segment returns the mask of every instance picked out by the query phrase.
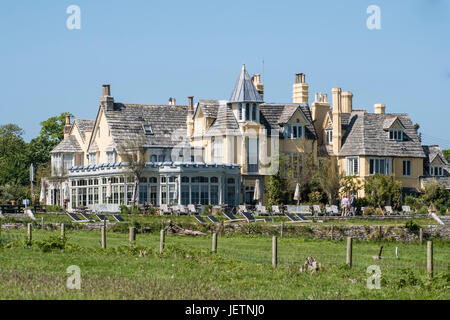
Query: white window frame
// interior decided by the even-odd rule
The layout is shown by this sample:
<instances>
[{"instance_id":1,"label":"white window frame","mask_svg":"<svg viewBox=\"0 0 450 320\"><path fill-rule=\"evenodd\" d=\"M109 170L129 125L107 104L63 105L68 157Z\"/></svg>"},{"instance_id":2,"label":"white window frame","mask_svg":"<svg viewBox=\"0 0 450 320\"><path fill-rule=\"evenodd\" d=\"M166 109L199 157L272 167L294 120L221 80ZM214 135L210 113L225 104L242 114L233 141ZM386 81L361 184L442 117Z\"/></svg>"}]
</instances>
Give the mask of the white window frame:
<instances>
[{"instance_id":1,"label":"white window frame","mask_svg":"<svg viewBox=\"0 0 450 320\"><path fill-rule=\"evenodd\" d=\"M305 130L303 125L293 124L295 125L288 125L284 127L283 136L284 134L285 139L299 139L305 136ZM298 132L296 136L294 136L294 131ZM300 129L300 133L299 135L299 131ZM295 127L295 131L294 129Z\"/></svg>"},{"instance_id":2,"label":"white window frame","mask_svg":"<svg viewBox=\"0 0 450 320\"><path fill-rule=\"evenodd\" d=\"M411 177L412 173L412 161L410 160L403 160L403 176L406 177Z\"/></svg>"},{"instance_id":3,"label":"white window frame","mask_svg":"<svg viewBox=\"0 0 450 320\"><path fill-rule=\"evenodd\" d=\"M116 154L115 150L113 151L108 151L106 152L107 160L108 163L115 163L116 161ZM112 160L111 158L112 156Z\"/></svg>"},{"instance_id":4,"label":"white window frame","mask_svg":"<svg viewBox=\"0 0 450 320\"><path fill-rule=\"evenodd\" d=\"M388 135L389 140L396 141L403 141L404 135L402 130L389 130Z\"/></svg>"},{"instance_id":5,"label":"white window frame","mask_svg":"<svg viewBox=\"0 0 450 320\"><path fill-rule=\"evenodd\" d=\"M346 169L347 176L358 176L359 174L360 169L359 162L359 157L348 157L346 158L347 162L347 171Z\"/></svg>"},{"instance_id":6,"label":"white window frame","mask_svg":"<svg viewBox=\"0 0 450 320\"><path fill-rule=\"evenodd\" d=\"M328 129L326 130L325 131L325 143L328 145L332 144L332 130Z\"/></svg>"},{"instance_id":7,"label":"white window frame","mask_svg":"<svg viewBox=\"0 0 450 320\"><path fill-rule=\"evenodd\" d=\"M390 176L391 174L391 158L379 157L373 157L369 159L369 175L371 176L377 173L383 174L387 176ZM380 163L383 159L385 164L385 170L384 168L385 173L377 172L376 171L376 167L380 168ZM373 174L370 169L370 164L373 160L374 162ZM377 167L376 162L378 162L378 166Z\"/></svg>"}]
</instances>

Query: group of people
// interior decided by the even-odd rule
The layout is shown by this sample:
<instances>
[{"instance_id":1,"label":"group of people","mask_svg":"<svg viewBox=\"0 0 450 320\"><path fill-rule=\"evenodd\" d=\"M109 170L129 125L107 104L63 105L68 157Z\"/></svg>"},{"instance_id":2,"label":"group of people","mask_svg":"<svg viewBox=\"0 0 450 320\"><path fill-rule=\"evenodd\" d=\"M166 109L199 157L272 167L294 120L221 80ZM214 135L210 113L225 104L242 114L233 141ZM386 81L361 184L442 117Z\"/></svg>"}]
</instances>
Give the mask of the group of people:
<instances>
[{"instance_id":1,"label":"group of people","mask_svg":"<svg viewBox=\"0 0 450 320\"><path fill-rule=\"evenodd\" d=\"M352 194L349 199L348 195L344 195L341 201L341 205L342 211L341 216L351 216L349 215L355 216L356 206L356 198L354 194Z\"/></svg>"}]
</instances>

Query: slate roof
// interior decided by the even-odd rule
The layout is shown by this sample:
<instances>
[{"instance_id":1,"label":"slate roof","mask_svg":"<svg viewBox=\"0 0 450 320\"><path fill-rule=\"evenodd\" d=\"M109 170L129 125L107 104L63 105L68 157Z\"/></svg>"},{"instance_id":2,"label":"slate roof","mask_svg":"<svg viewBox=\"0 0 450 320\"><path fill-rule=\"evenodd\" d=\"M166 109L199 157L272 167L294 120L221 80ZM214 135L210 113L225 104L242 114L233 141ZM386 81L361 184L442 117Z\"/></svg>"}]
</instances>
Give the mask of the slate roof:
<instances>
[{"instance_id":1,"label":"slate roof","mask_svg":"<svg viewBox=\"0 0 450 320\"><path fill-rule=\"evenodd\" d=\"M219 100L199 100L197 104L197 107L195 113L197 113L199 109L202 109L204 113L205 117L216 118L217 116L218 109L220 104Z\"/></svg>"},{"instance_id":2,"label":"slate roof","mask_svg":"<svg viewBox=\"0 0 450 320\"><path fill-rule=\"evenodd\" d=\"M245 65L243 65L238 79L235 85L235 87L229 100L231 102L264 102L255 87L251 79L251 78L246 70Z\"/></svg>"},{"instance_id":3,"label":"slate roof","mask_svg":"<svg viewBox=\"0 0 450 320\"><path fill-rule=\"evenodd\" d=\"M82 137L83 140L87 139L86 138L86 132L91 131L95 125L95 120L80 119L76 119L75 118L74 123L78 128Z\"/></svg>"},{"instance_id":4,"label":"slate roof","mask_svg":"<svg viewBox=\"0 0 450 320\"><path fill-rule=\"evenodd\" d=\"M314 127L312 121L312 117L309 106L305 104L281 104L265 103L260 105L261 115L261 122L268 129L280 130L281 135L281 131L282 125L289 121L293 114L298 108L304 114L306 119L307 119L308 123L305 127L305 134L308 139L315 140L317 139L317 135Z\"/></svg>"},{"instance_id":5,"label":"slate roof","mask_svg":"<svg viewBox=\"0 0 450 320\"><path fill-rule=\"evenodd\" d=\"M426 157L424 161L424 166L425 168L429 168L430 164L437 158L435 157L439 157L442 162L446 165L448 165L448 163L445 157L440 149L438 145L434 145L426 146L422 146L422 147L426 156Z\"/></svg>"},{"instance_id":6,"label":"slate roof","mask_svg":"<svg viewBox=\"0 0 450 320\"><path fill-rule=\"evenodd\" d=\"M228 105L226 101L221 101L217 108L217 113L216 118L208 130L206 134L212 136L228 134L229 135L240 135L240 131L238 123L233 113L231 106Z\"/></svg>"},{"instance_id":7,"label":"slate roof","mask_svg":"<svg viewBox=\"0 0 450 320\"><path fill-rule=\"evenodd\" d=\"M363 111L355 111L351 113L346 133L343 135L342 147L338 156L355 156L359 155L380 156L416 157L420 158L424 158L425 154L411 120L407 114L382 114L366 113ZM388 139L388 135L384 128L385 120L397 116L405 128L404 133L404 141L396 141Z\"/></svg>"},{"instance_id":8,"label":"slate roof","mask_svg":"<svg viewBox=\"0 0 450 320\"><path fill-rule=\"evenodd\" d=\"M84 152L75 137L76 136L69 136L65 138L50 152L52 153L56 153L75 152Z\"/></svg>"},{"instance_id":9,"label":"slate roof","mask_svg":"<svg viewBox=\"0 0 450 320\"><path fill-rule=\"evenodd\" d=\"M104 109L106 119L108 123L111 133L113 139L117 145L121 145L125 141L139 137L146 141L146 146L174 146L185 140L187 127L186 122L188 111L188 106L176 105L152 105L130 104L114 103L114 111L108 111ZM146 135L143 129L143 124L150 125L153 132L151 135ZM173 136L174 132L176 132L176 136Z\"/></svg>"},{"instance_id":10,"label":"slate roof","mask_svg":"<svg viewBox=\"0 0 450 320\"><path fill-rule=\"evenodd\" d=\"M435 179L438 184L444 186L446 190L450 190L450 175L447 175L448 176L434 177L422 177L420 178L425 187L427 185L430 183ZM447 173L448 174L448 170Z\"/></svg>"}]
</instances>

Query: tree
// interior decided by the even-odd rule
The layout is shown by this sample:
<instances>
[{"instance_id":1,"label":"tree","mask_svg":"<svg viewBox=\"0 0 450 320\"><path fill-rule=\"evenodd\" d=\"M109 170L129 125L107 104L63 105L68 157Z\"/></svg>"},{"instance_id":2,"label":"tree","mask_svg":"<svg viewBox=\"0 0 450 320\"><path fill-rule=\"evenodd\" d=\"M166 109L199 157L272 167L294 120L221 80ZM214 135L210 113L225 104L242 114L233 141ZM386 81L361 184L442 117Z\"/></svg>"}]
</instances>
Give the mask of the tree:
<instances>
[{"instance_id":1,"label":"tree","mask_svg":"<svg viewBox=\"0 0 450 320\"><path fill-rule=\"evenodd\" d=\"M368 201L372 206L376 206L380 208L385 205L391 205L395 209L401 209L401 198L402 182L394 180L393 176L389 177L381 174L375 174L368 179L364 186Z\"/></svg>"},{"instance_id":2,"label":"tree","mask_svg":"<svg viewBox=\"0 0 450 320\"><path fill-rule=\"evenodd\" d=\"M145 166L145 139L141 137L134 137L136 138L124 140L118 147L118 152L123 161L127 163L126 171L127 179L131 178L134 184L133 189L134 187L132 201L133 206L136 201L138 184L143 174Z\"/></svg>"},{"instance_id":3,"label":"tree","mask_svg":"<svg viewBox=\"0 0 450 320\"><path fill-rule=\"evenodd\" d=\"M434 205L439 206L446 204L450 196L450 192L446 190L444 186L439 185L435 178L433 178L430 183L425 186L425 191L422 197L425 203L429 205L433 203Z\"/></svg>"},{"instance_id":4,"label":"tree","mask_svg":"<svg viewBox=\"0 0 450 320\"><path fill-rule=\"evenodd\" d=\"M287 194L286 186L286 182L282 177L280 171L279 171L274 175L269 176L266 187L267 188L268 198L268 204L272 206L273 205L280 205L285 203Z\"/></svg>"},{"instance_id":5,"label":"tree","mask_svg":"<svg viewBox=\"0 0 450 320\"><path fill-rule=\"evenodd\" d=\"M40 135L46 138L50 141L54 143L55 145L64 139L64 133L65 119L67 115L73 117L72 113L67 112L63 112L58 116L51 117L46 120L41 122L41 128Z\"/></svg>"},{"instance_id":6,"label":"tree","mask_svg":"<svg viewBox=\"0 0 450 320\"><path fill-rule=\"evenodd\" d=\"M27 155L27 144L22 138L23 130L18 126L14 124L0 125L0 185L4 185L8 184L13 185L24 185L28 183L29 177L28 173L29 163Z\"/></svg>"},{"instance_id":7,"label":"tree","mask_svg":"<svg viewBox=\"0 0 450 320\"><path fill-rule=\"evenodd\" d=\"M449 162L450 164L450 149L445 150L441 151L443 152L443 154L447 160L447 162Z\"/></svg>"},{"instance_id":8,"label":"tree","mask_svg":"<svg viewBox=\"0 0 450 320\"><path fill-rule=\"evenodd\" d=\"M320 187L327 195L329 204L333 204L332 203L334 199L338 198L341 185L341 181L344 176L339 170L336 158L331 158L320 161L319 168L316 178L318 183Z\"/></svg>"},{"instance_id":9,"label":"tree","mask_svg":"<svg viewBox=\"0 0 450 320\"><path fill-rule=\"evenodd\" d=\"M362 187L362 183L360 179L355 176L343 176L340 183L341 185L341 192L346 195L349 194L357 194L360 189L361 191Z\"/></svg>"}]
</instances>

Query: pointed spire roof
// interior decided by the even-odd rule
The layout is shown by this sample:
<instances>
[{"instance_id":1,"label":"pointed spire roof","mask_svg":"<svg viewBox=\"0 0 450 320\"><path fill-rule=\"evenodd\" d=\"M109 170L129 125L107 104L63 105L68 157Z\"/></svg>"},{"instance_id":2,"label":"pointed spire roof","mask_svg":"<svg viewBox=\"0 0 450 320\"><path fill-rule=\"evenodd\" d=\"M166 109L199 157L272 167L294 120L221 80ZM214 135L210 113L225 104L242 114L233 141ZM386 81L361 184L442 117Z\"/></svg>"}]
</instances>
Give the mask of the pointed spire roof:
<instances>
[{"instance_id":1,"label":"pointed spire roof","mask_svg":"<svg viewBox=\"0 0 450 320\"><path fill-rule=\"evenodd\" d=\"M242 67L241 72L237 81L234 89L232 94L230 98L230 102L263 102L262 98L257 91L246 69L244 64Z\"/></svg>"}]
</instances>

